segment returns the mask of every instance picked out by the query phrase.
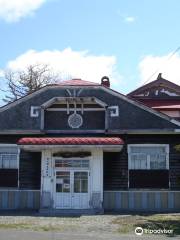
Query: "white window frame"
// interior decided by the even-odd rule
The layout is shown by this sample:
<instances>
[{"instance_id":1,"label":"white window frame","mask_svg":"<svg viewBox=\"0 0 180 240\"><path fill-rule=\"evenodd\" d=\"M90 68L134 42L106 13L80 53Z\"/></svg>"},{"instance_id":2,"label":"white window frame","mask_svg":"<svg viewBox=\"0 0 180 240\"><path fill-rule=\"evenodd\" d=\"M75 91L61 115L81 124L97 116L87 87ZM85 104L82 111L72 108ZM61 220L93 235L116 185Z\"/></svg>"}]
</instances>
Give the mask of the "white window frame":
<instances>
[{"instance_id":1,"label":"white window frame","mask_svg":"<svg viewBox=\"0 0 180 240\"><path fill-rule=\"evenodd\" d=\"M1 168L0 166L0 169L18 169L19 172L19 164L20 150L17 145L18 144L0 144L0 150L2 146L3 147L17 147L18 152L17 150L17 167L15 168ZM4 153L6 154L2 153L2 154L1 153L0 151L0 155L12 155L16 155L15 153L6 153L8 154Z\"/></svg>"},{"instance_id":2,"label":"white window frame","mask_svg":"<svg viewBox=\"0 0 180 240\"><path fill-rule=\"evenodd\" d=\"M54 169L60 170L64 171L62 170L70 170L68 169L74 170L72 169L77 170L89 170L90 168L90 163L91 157L82 157L84 158L76 157L65 158L61 157L53 157L53 165ZM58 160L73 160L75 161L80 160L84 161L82 160L88 160L89 162L89 167L74 167L76 168L70 167L56 167L55 165L55 161Z\"/></svg>"},{"instance_id":3,"label":"white window frame","mask_svg":"<svg viewBox=\"0 0 180 240\"><path fill-rule=\"evenodd\" d=\"M166 155L166 168L161 170L169 170L169 144L128 144L128 168L129 170L133 170L133 169L131 166L131 147L165 147ZM149 162L148 160L147 163L148 161L148 165L147 169L143 169L146 170L154 170L150 168L150 160L148 155ZM138 170L139 169L134 169L134 170ZM160 170L162 169L157 169ZM140 168L139 170L141 170Z\"/></svg>"}]
</instances>

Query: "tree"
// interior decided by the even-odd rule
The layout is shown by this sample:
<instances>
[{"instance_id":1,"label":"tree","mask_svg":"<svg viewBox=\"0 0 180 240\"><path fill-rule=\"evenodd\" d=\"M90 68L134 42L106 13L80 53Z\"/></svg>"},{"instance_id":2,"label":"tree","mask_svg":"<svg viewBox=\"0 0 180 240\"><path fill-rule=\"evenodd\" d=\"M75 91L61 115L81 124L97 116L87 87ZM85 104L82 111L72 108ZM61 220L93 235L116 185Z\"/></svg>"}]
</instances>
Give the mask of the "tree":
<instances>
[{"instance_id":1,"label":"tree","mask_svg":"<svg viewBox=\"0 0 180 240\"><path fill-rule=\"evenodd\" d=\"M7 90L3 90L1 91L7 92L3 100L4 101L8 103L12 102L22 97L35 91L36 91L44 86L49 84L53 84L57 83L57 78L58 76L54 74L52 70L50 69L48 65L42 64L36 64L34 65L30 65L24 70L20 71L16 71L6 70L5 73L5 78L7 82Z\"/></svg>"}]
</instances>

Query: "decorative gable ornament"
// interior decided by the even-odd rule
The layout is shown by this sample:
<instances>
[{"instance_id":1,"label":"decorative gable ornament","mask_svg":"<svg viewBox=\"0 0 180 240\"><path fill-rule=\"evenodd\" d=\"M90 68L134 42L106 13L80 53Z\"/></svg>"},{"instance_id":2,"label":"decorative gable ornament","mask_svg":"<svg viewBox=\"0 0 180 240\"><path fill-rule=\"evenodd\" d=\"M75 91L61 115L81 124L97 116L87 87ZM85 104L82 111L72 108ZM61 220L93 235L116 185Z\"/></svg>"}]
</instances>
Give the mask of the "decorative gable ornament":
<instances>
[{"instance_id":1,"label":"decorative gable ornament","mask_svg":"<svg viewBox=\"0 0 180 240\"><path fill-rule=\"evenodd\" d=\"M110 110L110 116L113 117L118 117L119 115L119 107L117 106L111 106L107 108L111 109Z\"/></svg>"},{"instance_id":2,"label":"decorative gable ornament","mask_svg":"<svg viewBox=\"0 0 180 240\"><path fill-rule=\"evenodd\" d=\"M81 127L83 123L83 119L81 115L76 113L71 114L68 118L68 125L72 128L74 129L79 128Z\"/></svg>"},{"instance_id":3,"label":"decorative gable ornament","mask_svg":"<svg viewBox=\"0 0 180 240\"><path fill-rule=\"evenodd\" d=\"M39 117L39 107L37 106L31 106L30 112L30 116L34 118Z\"/></svg>"}]
</instances>

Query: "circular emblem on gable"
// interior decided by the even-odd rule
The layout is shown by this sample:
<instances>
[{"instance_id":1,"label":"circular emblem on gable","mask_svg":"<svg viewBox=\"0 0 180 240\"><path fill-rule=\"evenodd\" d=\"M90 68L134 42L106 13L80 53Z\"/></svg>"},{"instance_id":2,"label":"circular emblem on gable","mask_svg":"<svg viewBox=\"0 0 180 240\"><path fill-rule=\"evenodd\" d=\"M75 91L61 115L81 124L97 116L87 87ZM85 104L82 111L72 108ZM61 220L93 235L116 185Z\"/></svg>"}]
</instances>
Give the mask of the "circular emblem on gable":
<instances>
[{"instance_id":1,"label":"circular emblem on gable","mask_svg":"<svg viewBox=\"0 0 180 240\"><path fill-rule=\"evenodd\" d=\"M83 122L82 116L76 113L74 113L70 115L68 119L68 123L71 128L78 128L82 126Z\"/></svg>"}]
</instances>

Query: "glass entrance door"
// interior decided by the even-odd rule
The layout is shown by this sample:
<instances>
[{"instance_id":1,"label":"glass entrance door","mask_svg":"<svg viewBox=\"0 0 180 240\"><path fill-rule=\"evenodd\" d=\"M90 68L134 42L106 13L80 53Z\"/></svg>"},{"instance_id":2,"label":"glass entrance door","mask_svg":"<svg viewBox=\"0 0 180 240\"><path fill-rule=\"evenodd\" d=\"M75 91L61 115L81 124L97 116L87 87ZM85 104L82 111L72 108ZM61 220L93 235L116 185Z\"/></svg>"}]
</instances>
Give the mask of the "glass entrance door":
<instances>
[{"instance_id":1,"label":"glass entrance door","mask_svg":"<svg viewBox=\"0 0 180 240\"><path fill-rule=\"evenodd\" d=\"M65 171L57 170L56 173L56 194L55 198L56 204L56 208L63 208L84 209L89 208L89 171L81 170L69 170Z\"/></svg>"},{"instance_id":2,"label":"glass entrance door","mask_svg":"<svg viewBox=\"0 0 180 240\"><path fill-rule=\"evenodd\" d=\"M89 202L88 185L88 177L89 173L86 171L74 171L73 178L73 187L72 200L72 204L73 208L84 208L84 209L89 207Z\"/></svg>"},{"instance_id":3,"label":"glass entrance door","mask_svg":"<svg viewBox=\"0 0 180 240\"><path fill-rule=\"evenodd\" d=\"M59 208L71 208L71 172L69 171L56 171L56 206Z\"/></svg>"}]
</instances>

